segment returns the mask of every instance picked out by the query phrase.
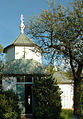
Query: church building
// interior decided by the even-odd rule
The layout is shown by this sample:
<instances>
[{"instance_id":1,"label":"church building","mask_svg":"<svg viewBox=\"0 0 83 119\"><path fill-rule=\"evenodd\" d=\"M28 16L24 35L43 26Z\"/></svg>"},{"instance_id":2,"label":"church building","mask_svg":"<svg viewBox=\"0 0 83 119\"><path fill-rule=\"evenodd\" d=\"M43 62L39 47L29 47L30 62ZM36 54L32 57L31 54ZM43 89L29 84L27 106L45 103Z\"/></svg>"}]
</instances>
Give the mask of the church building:
<instances>
[{"instance_id":1,"label":"church building","mask_svg":"<svg viewBox=\"0 0 83 119\"><path fill-rule=\"evenodd\" d=\"M3 69L2 74L2 86L4 90L12 90L18 95L20 100L19 105L21 109L21 116L26 116L24 117L30 118L32 117L33 109L33 97L31 88L34 83L34 78L40 78L47 74L42 64L42 50L34 43L24 34L24 30L25 26L23 22L23 15L21 15L21 24L20 26L21 32L20 34L14 42L8 46L4 48L4 53L6 53L6 63Z\"/></svg>"},{"instance_id":2,"label":"church building","mask_svg":"<svg viewBox=\"0 0 83 119\"><path fill-rule=\"evenodd\" d=\"M42 51L39 46L38 46L24 34L24 30L25 26L23 22L23 15L21 15L21 21L20 28L21 32L19 36L17 37L15 41L8 46L4 48L4 52L6 55L6 63L4 66L2 73L2 86L5 91L8 90L12 90L19 96L20 102L19 100L19 105L21 109L21 116L27 117L27 118L31 119L33 114L33 101L32 88L31 88L34 83L35 76L36 78L40 78L47 75L48 74L43 65L42 64ZM61 96L62 100L62 108L67 109L72 109L73 105L73 83L63 77L60 73L56 71L54 75L54 77L57 81L59 78L58 84L61 89L63 92Z\"/></svg>"}]
</instances>

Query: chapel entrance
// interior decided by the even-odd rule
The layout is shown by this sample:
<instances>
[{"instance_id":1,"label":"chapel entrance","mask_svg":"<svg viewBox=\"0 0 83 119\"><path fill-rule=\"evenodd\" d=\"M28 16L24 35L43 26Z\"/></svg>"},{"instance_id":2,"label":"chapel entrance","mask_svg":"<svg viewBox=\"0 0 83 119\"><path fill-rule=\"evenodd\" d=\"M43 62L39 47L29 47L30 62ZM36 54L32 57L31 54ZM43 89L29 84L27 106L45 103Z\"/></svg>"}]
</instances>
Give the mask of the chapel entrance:
<instances>
[{"instance_id":1,"label":"chapel entrance","mask_svg":"<svg viewBox=\"0 0 83 119\"><path fill-rule=\"evenodd\" d=\"M31 87L32 85L25 84L25 113L28 114L32 114L32 92Z\"/></svg>"},{"instance_id":2,"label":"chapel entrance","mask_svg":"<svg viewBox=\"0 0 83 119\"><path fill-rule=\"evenodd\" d=\"M32 77L30 76L20 76L22 77L17 77L16 89L16 93L18 96L20 100L19 102L19 106L21 109L21 114L24 115L28 116L32 115L32 84L33 86Z\"/></svg>"}]
</instances>

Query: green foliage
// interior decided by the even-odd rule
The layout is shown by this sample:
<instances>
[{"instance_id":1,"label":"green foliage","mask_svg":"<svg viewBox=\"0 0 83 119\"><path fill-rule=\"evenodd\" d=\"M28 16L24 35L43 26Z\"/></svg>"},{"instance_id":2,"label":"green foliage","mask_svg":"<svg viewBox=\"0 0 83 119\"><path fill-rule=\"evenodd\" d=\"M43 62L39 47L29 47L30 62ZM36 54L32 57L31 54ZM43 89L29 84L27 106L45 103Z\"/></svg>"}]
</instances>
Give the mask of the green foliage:
<instances>
[{"instance_id":1,"label":"green foliage","mask_svg":"<svg viewBox=\"0 0 83 119\"><path fill-rule=\"evenodd\" d=\"M73 110L67 110L69 109L66 110L62 109L61 114L61 119L72 119L73 117Z\"/></svg>"},{"instance_id":2,"label":"green foliage","mask_svg":"<svg viewBox=\"0 0 83 119\"><path fill-rule=\"evenodd\" d=\"M78 75L78 71L79 67L82 71L83 61L83 50L82 46L83 42L83 33L82 35L83 27L83 17L82 19L83 9L82 11L83 4L82 0L75 0L75 2L71 3L71 6L67 8L63 8L60 3L57 7L55 7L54 0L51 1L53 1L51 5L50 6L47 10L42 10L41 14L37 17L36 16L32 17L30 17L26 25L26 29L25 30L28 35L29 33L31 37L34 38L39 45L42 49L45 54L46 57L49 58L50 61L54 60L54 56L58 61L58 58L60 62L61 56L64 61L64 67L67 67L68 70L69 63L70 65L72 70L72 74L75 76ZM80 76L76 76L78 77Z\"/></svg>"},{"instance_id":3,"label":"green foliage","mask_svg":"<svg viewBox=\"0 0 83 119\"><path fill-rule=\"evenodd\" d=\"M18 104L19 99L18 98L15 94L14 92L10 91L4 91L0 90L0 119L20 119L20 110Z\"/></svg>"},{"instance_id":4,"label":"green foliage","mask_svg":"<svg viewBox=\"0 0 83 119\"><path fill-rule=\"evenodd\" d=\"M73 110L69 110L69 109L63 109L61 110L61 119L73 119ZM83 112L81 117L83 117ZM81 119L82 119L82 118Z\"/></svg>"},{"instance_id":5,"label":"green foliage","mask_svg":"<svg viewBox=\"0 0 83 119\"><path fill-rule=\"evenodd\" d=\"M2 61L0 61L0 71L1 73L2 65Z\"/></svg>"},{"instance_id":6,"label":"green foliage","mask_svg":"<svg viewBox=\"0 0 83 119\"><path fill-rule=\"evenodd\" d=\"M2 58L1 57L2 57L0 53L0 72L1 72L2 64ZM3 50L3 48L1 44L0 43L0 52L1 54Z\"/></svg>"},{"instance_id":7,"label":"green foliage","mask_svg":"<svg viewBox=\"0 0 83 119\"><path fill-rule=\"evenodd\" d=\"M81 109L83 115L83 82L81 85Z\"/></svg>"},{"instance_id":8,"label":"green foliage","mask_svg":"<svg viewBox=\"0 0 83 119\"><path fill-rule=\"evenodd\" d=\"M1 44L0 45L0 54L3 50L3 48Z\"/></svg>"},{"instance_id":9,"label":"green foliage","mask_svg":"<svg viewBox=\"0 0 83 119\"><path fill-rule=\"evenodd\" d=\"M55 70L54 72L54 67L51 65L50 65L46 68L48 72L48 73L52 75L53 73L54 75Z\"/></svg>"},{"instance_id":10,"label":"green foliage","mask_svg":"<svg viewBox=\"0 0 83 119\"><path fill-rule=\"evenodd\" d=\"M53 76L46 76L48 77L43 77L40 79L35 79L35 82L33 88L33 93L35 101L36 105L35 103L34 112L34 119L58 119L60 118L61 106L61 96L60 98L61 92L58 86L57 85L57 84L52 77Z\"/></svg>"},{"instance_id":11,"label":"green foliage","mask_svg":"<svg viewBox=\"0 0 83 119\"><path fill-rule=\"evenodd\" d=\"M60 63L60 61L64 61L64 67L69 68L71 68L72 74L74 81L74 102L74 114L79 117L80 115L80 108L81 110L79 103L80 105L80 91L81 77L83 66L83 0L76 0L69 5L68 6L67 8L62 8L64 7L60 4L56 7L53 2L55 1L53 0L51 1L54 1L50 3L50 8L49 6L47 10L42 10L42 13L37 17L29 18L29 20L27 23L26 28L26 32L28 35L29 33L31 37L34 38L39 45L42 49L45 54L50 61L53 61L55 57Z\"/></svg>"}]
</instances>

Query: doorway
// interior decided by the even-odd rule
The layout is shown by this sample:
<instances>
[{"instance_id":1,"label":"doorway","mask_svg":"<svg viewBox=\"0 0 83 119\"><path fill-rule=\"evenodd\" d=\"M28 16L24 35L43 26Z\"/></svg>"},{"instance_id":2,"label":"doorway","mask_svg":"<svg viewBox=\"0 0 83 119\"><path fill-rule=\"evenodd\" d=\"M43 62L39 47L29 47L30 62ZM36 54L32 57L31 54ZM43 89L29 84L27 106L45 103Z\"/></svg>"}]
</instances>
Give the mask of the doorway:
<instances>
[{"instance_id":1,"label":"doorway","mask_svg":"<svg viewBox=\"0 0 83 119\"><path fill-rule=\"evenodd\" d=\"M32 114L32 88L31 90L32 85L26 84L25 85L25 114Z\"/></svg>"}]
</instances>

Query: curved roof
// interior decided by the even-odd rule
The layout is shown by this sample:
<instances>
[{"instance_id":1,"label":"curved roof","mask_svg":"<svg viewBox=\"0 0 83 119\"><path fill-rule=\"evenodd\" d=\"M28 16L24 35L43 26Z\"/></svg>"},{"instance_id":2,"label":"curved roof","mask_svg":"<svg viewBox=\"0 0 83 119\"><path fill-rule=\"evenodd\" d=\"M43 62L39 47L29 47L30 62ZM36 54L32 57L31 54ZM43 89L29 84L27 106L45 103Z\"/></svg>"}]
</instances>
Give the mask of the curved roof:
<instances>
[{"instance_id":1,"label":"curved roof","mask_svg":"<svg viewBox=\"0 0 83 119\"><path fill-rule=\"evenodd\" d=\"M38 62L34 60L30 59L31 60L27 59L18 59L11 61L5 64L3 69L2 74L45 74L48 72L46 72L44 67Z\"/></svg>"},{"instance_id":2,"label":"curved roof","mask_svg":"<svg viewBox=\"0 0 83 119\"><path fill-rule=\"evenodd\" d=\"M34 46L39 48L41 48L37 45L31 40L23 33L21 33L16 39L16 40L11 43L13 44L8 45L10 46L5 47L3 52L5 53L7 49L13 46L28 46L33 47Z\"/></svg>"}]
</instances>

